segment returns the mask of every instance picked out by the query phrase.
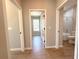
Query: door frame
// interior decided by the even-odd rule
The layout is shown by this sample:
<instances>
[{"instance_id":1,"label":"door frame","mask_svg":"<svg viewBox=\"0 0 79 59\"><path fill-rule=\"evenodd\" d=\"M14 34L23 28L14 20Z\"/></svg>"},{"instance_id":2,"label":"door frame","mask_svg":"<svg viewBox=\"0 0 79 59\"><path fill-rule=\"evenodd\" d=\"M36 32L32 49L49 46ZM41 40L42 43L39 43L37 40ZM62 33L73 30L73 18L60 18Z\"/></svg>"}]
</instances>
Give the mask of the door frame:
<instances>
[{"instance_id":1,"label":"door frame","mask_svg":"<svg viewBox=\"0 0 79 59\"><path fill-rule=\"evenodd\" d=\"M32 34L32 26L31 13L30 13L32 10L41 11L45 11L45 48L46 46L46 35L47 37L46 32L46 21L47 17L46 13L46 9L29 9L29 21L30 31L30 46L31 48L30 49L34 48L31 46L33 46L32 43L32 37L33 39Z\"/></svg>"},{"instance_id":2,"label":"door frame","mask_svg":"<svg viewBox=\"0 0 79 59\"><path fill-rule=\"evenodd\" d=\"M65 0L60 6L56 8L56 48L57 48L61 47L59 45L59 32L58 34L59 28L59 20L60 10L58 9L61 9L68 0ZM78 5L79 1L78 0L77 5L77 12L76 16L77 14L76 19L77 17L76 22L76 35L75 40L76 38L75 42L75 46L74 49L75 47L74 54L74 59L77 59L78 57L78 40L79 42L78 38L79 36L78 35L79 31L78 33L79 26L79 22L78 24L79 20L77 19L79 19L78 15L79 13L78 8L79 10L79 3Z\"/></svg>"},{"instance_id":3,"label":"door frame","mask_svg":"<svg viewBox=\"0 0 79 59\"><path fill-rule=\"evenodd\" d=\"M23 20L22 15L22 8L18 8L19 20L19 22L20 34L21 46L21 51L24 51L24 39L23 26L23 22L22 18Z\"/></svg>"},{"instance_id":4,"label":"door frame","mask_svg":"<svg viewBox=\"0 0 79 59\"><path fill-rule=\"evenodd\" d=\"M64 0L64 2L61 2L63 3L56 8L56 48L57 48L61 47L59 45L59 23L60 17L59 19L60 14L60 10L64 5L65 4L66 4L68 0Z\"/></svg>"},{"instance_id":5,"label":"door frame","mask_svg":"<svg viewBox=\"0 0 79 59\"><path fill-rule=\"evenodd\" d=\"M79 13L79 0L78 0L77 4L77 8L76 12L77 10L76 15L76 30L75 34L76 32L75 37L76 35L75 40L75 44L74 55L74 59L79 59L78 57L79 55L79 50L78 52L79 48L79 15L78 17Z\"/></svg>"}]
</instances>

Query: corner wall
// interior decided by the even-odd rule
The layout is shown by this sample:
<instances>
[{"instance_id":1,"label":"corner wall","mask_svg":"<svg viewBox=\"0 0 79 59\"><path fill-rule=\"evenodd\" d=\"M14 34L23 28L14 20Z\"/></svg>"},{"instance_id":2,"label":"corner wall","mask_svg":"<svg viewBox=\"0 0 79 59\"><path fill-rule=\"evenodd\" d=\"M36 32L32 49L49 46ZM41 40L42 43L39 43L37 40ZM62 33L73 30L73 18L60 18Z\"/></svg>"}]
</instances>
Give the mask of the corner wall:
<instances>
[{"instance_id":1,"label":"corner wall","mask_svg":"<svg viewBox=\"0 0 79 59\"><path fill-rule=\"evenodd\" d=\"M6 16L5 12L6 14L5 5L5 0L0 0L0 59L9 59L9 54L8 47L9 49L8 44L8 39L7 32L8 30L6 28Z\"/></svg>"}]
</instances>

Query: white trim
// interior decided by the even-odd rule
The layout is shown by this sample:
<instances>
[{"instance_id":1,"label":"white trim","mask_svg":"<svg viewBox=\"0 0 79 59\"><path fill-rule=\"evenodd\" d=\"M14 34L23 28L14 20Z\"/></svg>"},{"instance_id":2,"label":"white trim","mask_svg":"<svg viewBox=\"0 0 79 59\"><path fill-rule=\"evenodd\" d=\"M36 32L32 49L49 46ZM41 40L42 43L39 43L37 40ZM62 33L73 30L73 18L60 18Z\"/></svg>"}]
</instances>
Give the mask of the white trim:
<instances>
[{"instance_id":1,"label":"white trim","mask_svg":"<svg viewBox=\"0 0 79 59\"><path fill-rule=\"evenodd\" d=\"M23 50L32 50L32 48L26 48Z\"/></svg>"},{"instance_id":2,"label":"white trim","mask_svg":"<svg viewBox=\"0 0 79 59\"><path fill-rule=\"evenodd\" d=\"M60 48L64 47L62 46L64 45L59 45Z\"/></svg>"},{"instance_id":3,"label":"white trim","mask_svg":"<svg viewBox=\"0 0 79 59\"><path fill-rule=\"evenodd\" d=\"M29 20L30 32L30 46L32 49L32 26L30 25L32 25L31 21L31 17L30 10L29 11Z\"/></svg>"},{"instance_id":4,"label":"white trim","mask_svg":"<svg viewBox=\"0 0 79 59\"><path fill-rule=\"evenodd\" d=\"M79 59L78 57L79 55L79 50L78 52L79 48L79 15L78 17L79 13L79 0L78 0L77 4L77 8L76 12L77 10L76 15L76 30L75 34L76 32L75 37L75 44L74 55L74 59Z\"/></svg>"},{"instance_id":5,"label":"white trim","mask_svg":"<svg viewBox=\"0 0 79 59\"><path fill-rule=\"evenodd\" d=\"M10 49L10 51L21 51L21 48L12 48L14 49Z\"/></svg>"},{"instance_id":6,"label":"white trim","mask_svg":"<svg viewBox=\"0 0 79 59\"><path fill-rule=\"evenodd\" d=\"M56 10L56 48L60 47L59 46L59 32L58 34L59 28L59 12L60 11Z\"/></svg>"},{"instance_id":7,"label":"white trim","mask_svg":"<svg viewBox=\"0 0 79 59\"><path fill-rule=\"evenodd\" d=\"M23 26L22 13L22 8L18 8L19 21L19 26L21 34L20 34L21 46L21 50L24 51L24 37L23 33L24 35L23 30Z\"/></svg>"},{"instance_id":8,"label":"white trim","mask_svg":"<svg viewBox=\"0 0 79 59\"><path fill-rule=\"evenodd\" d=\"M61 9L68 0L64 0L64 1L61 5L56 8L56 48L59 48L59 16L60 12L59 9Z\"/></svg>"},{"instance_id":9,"label":"white trim","mask_svg":"<svg viewBox=\"0 0 79 59\"><path fill-rule=\"evenodd\" d=\"M56 46L47 46L44 48L56 48ZM58 46L61 48L64 46L62 45Z\"/></svg>"},{"instance_id":10,"label":"white trim","mask_svg":"<svg viewBox=\"0 0 79 59\"><path fill-rule=\"evenodd\" d=\"M30 12L33 10L44 11L45 11L45 41L46 41L46 35L47 37L46 32L46 28L47 30L46 25L46 17L47 19L46 15L47 17L46 13L46 9L29 9L29 20L30 30L30 45L32 49L32 28L31 17L31 13ZM46 42L45 42L45 46L46 46Z\"/></svg>"},{"instance_id":11,"label":"white trim","mask_svg":"<svg viewBox=\"0 0 79 59\"><path fill-rule=\"evenodd\" d=\"M56 46L47 46L44 48L56 48Z\"/></svg>"},{"instance_id":12,"label":"white trim","mask_svg":"<svg viewBox=\"0 0 79 59\"><path fill-rule=\"evenodd\" d=\"M20 48L14 48L10 49L10 51L22 51L22 49ZM24 48L24 50L32 50L32 48Z\"/></svg>"}]
</instances>

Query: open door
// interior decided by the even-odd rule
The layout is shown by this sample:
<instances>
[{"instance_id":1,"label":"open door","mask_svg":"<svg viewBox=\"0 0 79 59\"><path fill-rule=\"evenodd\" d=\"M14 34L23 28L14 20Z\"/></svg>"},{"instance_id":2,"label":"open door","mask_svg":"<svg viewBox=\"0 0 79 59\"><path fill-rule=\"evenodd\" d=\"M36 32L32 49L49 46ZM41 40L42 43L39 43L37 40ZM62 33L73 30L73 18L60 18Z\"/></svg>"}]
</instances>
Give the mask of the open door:
<instances>
[{"instance_id":1,"label":"open door","mask_svg":"<svg viewBox=\"0 0 79 59\"><path fill-rule=\"evenodd\" d=\"M22 13L22 9L20 8L18 8L19 14L19 22L20 34L21 46L21 50L24 51L24 35L23 30L23 26Z\"/></svg>"},{"instance_id":2,"label":"open door","mask_svg":"<svg viewBox=\"0 0 79 59\"><path fill-rule=\"evenodd\" d=\"M63 8L60 9L59 22L59 32L58 30L59 34L59 47L62 47L63 45L63 37L64 25L64 18L63 11L64 13Z\"/></svg>"},{"instance_id":3,"label":"open door","mask_svg":"<svg viewBox=\"0 0 79 59\"><path fill-rule=\"evenodd\" d=\"M20 9L13 3L9 0L7 2L6 0L6 4L7 18L8 26L9 38L10 50L12 51L16 51L21 50L19 51L24 51L24 43L23 32L22 19L22 13L21 9Z\"/></svg>"},{"instance_id":4,"label":"open door","mask_svg":"<svg viewBox=\"0 0 79 59\"><path fill-rule=\"evenodd\" d=\"M45 18L45 12L43 12L41 16L41 37L44 43L44 48L45 46L45 33L46 35L45 30L46 30L45 25L46 25L45 22L46 21Z\"/></svg>"}]
</instances>

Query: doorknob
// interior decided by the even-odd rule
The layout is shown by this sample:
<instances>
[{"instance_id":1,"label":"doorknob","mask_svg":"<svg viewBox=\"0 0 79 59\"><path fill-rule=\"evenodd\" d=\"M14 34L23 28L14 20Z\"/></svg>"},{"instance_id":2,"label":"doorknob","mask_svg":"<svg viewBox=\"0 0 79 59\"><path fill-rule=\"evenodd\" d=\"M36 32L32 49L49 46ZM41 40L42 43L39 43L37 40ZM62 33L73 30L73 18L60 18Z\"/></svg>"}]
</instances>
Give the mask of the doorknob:
<instances>
[{"instance_id":1,"label":"doorknob","mask_svg":"<svg viewBox=\"0 0 79 59\"><path fill-rule=\"evenodd\" d=\"M45 44L45 39L44 42Z\"/></svg>"},{"instance_id":2,"label":"doorknob","mask_svg":"<svg viewBox=\"0 0 79 59\"><path fill-rule=\"evenodd\" d=\"M45 28L44 29L45 31Z\"/></svg>"},{"instance_id":3,"label":"doorknob","mask_svg":"<svg viewBox=\"0 0 79 59\"><path fill-rule=\"evenodd\" d=\"M22 34L21 31L20 34Z\"/></svg>"},{"instance_id":4,"label":"doorknob","mask_svg":"<svg viewBox=\"0 0 79 59\"><path fill-rule=\"evenodd\" d=\"M58 32L60 32L59 30Z\"/></svg>"}]
</instances>

